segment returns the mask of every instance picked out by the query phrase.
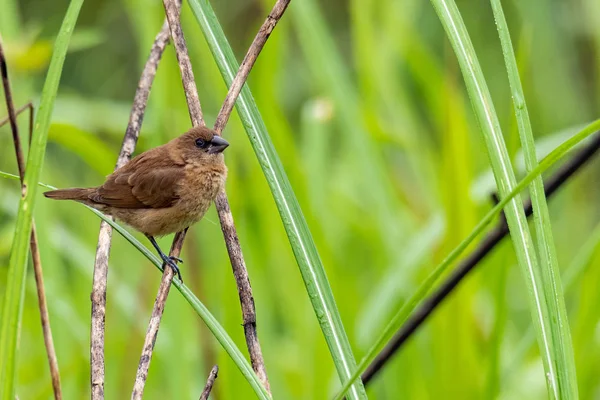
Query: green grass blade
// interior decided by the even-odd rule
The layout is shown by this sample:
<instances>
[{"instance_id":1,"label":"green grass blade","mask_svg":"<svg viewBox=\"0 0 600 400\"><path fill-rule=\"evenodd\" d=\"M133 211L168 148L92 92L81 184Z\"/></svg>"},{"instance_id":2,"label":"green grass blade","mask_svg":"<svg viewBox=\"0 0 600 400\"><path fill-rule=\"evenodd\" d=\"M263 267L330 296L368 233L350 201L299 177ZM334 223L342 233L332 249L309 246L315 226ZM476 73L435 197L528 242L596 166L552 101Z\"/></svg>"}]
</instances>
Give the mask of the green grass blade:
<instances>
[{"instance_id":1,"label":"green grass blade","mask_svg":"<svg viewBox=\"0 0 600 400\"><path fill-rule=\"evenodd\" d=\"M557 256L552 233L551 223L541 175L533 181L530 188L534 220L538 244L538 253L540 257L540 275L542 283L546 290L546 300L550 318L548 320L554 353L552 369L555 373L549 378L553 381L555 396L562 399L578 399L577 380L573 347L561 282ZM491 0L493 10L502 47L510 84L517 122L527 171L533 170L538 164L534 140L529 115L507 24L500 0Z\"/></svg>"},{"instance_id":2,"label":"green grass blade","mask_svg":"<svg viewBox=\"0 0 600 400\"><path fill-rule=\"evenodd\" d=\"M251 366L225 330L216 319L204 305L191 291L188 287L178 280L174 280L173 283L185 299L192 307L202 319L245 377L255 391L258 397L265 400L270 399L268 393L254 372ZM160 271L163 272L162 262L153 252L143 245L123 227L100 212L90 207L84 206L110 225L141 253ZM0 171L0 177L16 180L20 178L16 175ZM49 189L55 190L56 188L50 185L39 183L39 185Z\"/></svg>"},{"instance_id":3,"label":"green grass blade","mask_svg":"<svg viewBox=\"0 0 600 400\"><path fill-rule=\"evenodd\" d=\"M36 117L31 146L29 152L24 179L25 188L20 201L12 247L10 255L6 291L2 307L2 321L0 331L0 399L12 400L15 398L15 387L18 346L24 299L30 234L31 234L33 213L38 185L37 184L43 164L50 121L70 38L84 0L72 0L68 8L56 40L52 57L41 97L39 111Z\"/></svg>"},{"instance_id":4,"label":"green grass blade","mask_svg":"<svg viewBox=\"0 0 600 400\"><path fill-rule=\"evenodd\" d=\"M566 268L562 277L564 291L567 296L579 297L580 292L574 293L574 292L581 289L581 280L590 269L594 267L593 258L600 250L600 224L599 222L589 236L589 237ZM522 335L522 339L513 352L513 359L505 368L503 374L505 381L510 381L515 374L523 360L531 349L535 342L535 333L533 329L529 328L526 333Z\"/></svg>"},{"instance_id":5,"label":"green grass blade","mask_svg":"<svg viewBox=\"0 0 600 400\"><path fill-rule=\"evenodd\" d=\"M504 207L532 182L552 166L575 146L600 129L600 119L590 124L559 146L549 154L515 186L513 190L488 212L467 237L457 247L452 250L440 264L436 266L417 290L402 306L396 313L383 332L368 351L359 364L356 370L347 382L351 382L363 373L368 365L372 363L385 344L415 308L425 297L439 278L446 270L501 212ZM341 400L350 386L346 383L333 399Z\"/></svg>"},{"instance_id":6,"label":"green grass blade","mask_svg":"<svg viewBox=\"0 0 600 400\"><path fill-rule=\"evenodd\" d=\"M236 103L236 107L270 188L275 201L299 267L310 299L330 351L340 379L346 381L356 366L351 347L337 308L327 276L311 234L296 197L249 89L246 85ZM238 63L217 19L208 1L204 0L190 0L189 4L207 40L216 62L226 84L230 85L238 69ZM367 397L363 385L359 380L353 386L349 394L351 399Z\"/></svg>"},{"instance_id":7,"label":"green grass blade","mask_svg":"<svg viewBox=\"0 0 600 400\"><path fill-rule=\"evenodd\" d=\"M454 0L431 0L434 7L456 54L476 116L483 134L500 196L504 197L514 188L517 183L490 94L470 38ZM550 321L559 319L551 305L552 301L550 293L556 292L544 279L542 269L537 257L523 208L522 200L518 195L507 205L505 212L515 252L527 285L530 311L537 330L538 341L546 375L546 380L549 393L552 397L559 397L557 372L554 366L560 357L558 349L553 340L561 334Z\"/></svg>"}]
</instances>

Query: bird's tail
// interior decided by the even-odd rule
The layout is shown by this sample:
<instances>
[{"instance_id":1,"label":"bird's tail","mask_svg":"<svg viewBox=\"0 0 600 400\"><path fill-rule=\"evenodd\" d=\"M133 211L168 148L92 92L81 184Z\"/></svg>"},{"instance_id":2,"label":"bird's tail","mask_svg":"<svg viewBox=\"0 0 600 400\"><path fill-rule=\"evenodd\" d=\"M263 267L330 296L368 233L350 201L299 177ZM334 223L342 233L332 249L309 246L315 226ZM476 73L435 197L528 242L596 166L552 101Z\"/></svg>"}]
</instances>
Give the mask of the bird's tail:
<instances>
[{"instance_id":1,"label":"bird's tail","mask_svg":"<svg viewBox=\"0 0 600 400\"><path fill-rule=\"evenodd\" d=\"M85 201L89 200L89 195L95 191L95 188L71 188L69 189L62 189L45 192L43 193L45 197L52 199L61 200L66 200Z\"/></svg>"}]
</instances>

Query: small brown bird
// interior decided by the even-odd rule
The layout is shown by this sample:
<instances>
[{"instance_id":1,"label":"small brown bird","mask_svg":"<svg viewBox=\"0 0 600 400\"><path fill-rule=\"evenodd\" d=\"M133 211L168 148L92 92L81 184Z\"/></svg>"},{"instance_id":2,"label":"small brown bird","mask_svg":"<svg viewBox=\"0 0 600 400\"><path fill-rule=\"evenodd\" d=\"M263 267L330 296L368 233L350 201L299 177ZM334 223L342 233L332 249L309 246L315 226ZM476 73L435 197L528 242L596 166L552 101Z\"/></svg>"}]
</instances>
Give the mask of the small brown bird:
<instances>
[{"instance_id":1,"label":"small brown bird","mask_svg":"<svg viewBox=\"0 0 600 400\"><path fill-rule=\"evenodd\" d=\"M50 191L43 194L48 198L62 200L75 200L116 218L146 235L159 254L163 261L171 267L181 280L180 272L175 261L183 262L179 259L164 254L153 237L161 236L180 231L199 221L203 217L210 205L224 185L227 173L222 152L229 146L228 142L207 127L196 127L163 145L147 151L135 157L131 161L108 176L104 184L93 188L75 188Z\"/></svg>"}]
</instances>

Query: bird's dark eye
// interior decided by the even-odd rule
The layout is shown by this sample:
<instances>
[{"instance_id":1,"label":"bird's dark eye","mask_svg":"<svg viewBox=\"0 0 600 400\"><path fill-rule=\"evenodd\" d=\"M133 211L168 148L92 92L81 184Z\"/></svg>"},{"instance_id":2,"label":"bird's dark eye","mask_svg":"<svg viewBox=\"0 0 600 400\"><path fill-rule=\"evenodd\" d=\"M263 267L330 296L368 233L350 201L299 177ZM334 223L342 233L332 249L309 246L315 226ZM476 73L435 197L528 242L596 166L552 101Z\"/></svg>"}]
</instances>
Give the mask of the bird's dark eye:
<instances>
[{"instance_id":1,"label":"bird's dark eye","mask_svg":"<svg viewBox=\"0 0 600 400\"><path fill-rule=\"evenodd\" d=\"M197 138L195 142L196 147L201 148L205 148L207 144L207 142L200 138Z\"/></svg>"}]
</instances>

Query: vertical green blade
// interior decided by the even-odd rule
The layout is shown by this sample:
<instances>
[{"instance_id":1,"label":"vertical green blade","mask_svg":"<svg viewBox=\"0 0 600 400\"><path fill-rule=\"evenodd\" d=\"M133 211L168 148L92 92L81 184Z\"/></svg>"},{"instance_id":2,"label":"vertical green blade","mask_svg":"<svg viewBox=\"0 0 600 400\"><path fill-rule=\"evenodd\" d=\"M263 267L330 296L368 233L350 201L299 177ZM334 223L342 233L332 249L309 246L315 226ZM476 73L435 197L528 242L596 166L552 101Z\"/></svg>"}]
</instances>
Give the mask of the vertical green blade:
<instances>
[{"instance_id":1,"label":"vertical green blade","mask_svg":"<svg viewBox=\"0 0 600 400\"><path fill-rule=\"evenodd\" d=\"M461 16L453 0L431 0L458 59L473 107L484 137L499 193L504 198L516 185L516 180L489 91L471 41ZM548 390L552 397L559 398L557 361L560 357L554 340L562 335L559 328L551 320L560 320L552 303L552 294L557 292L556 288L552 288L544 277L543 266L539 263L523 209L523 205L520 197L516 197L507 205L505 212L515 252L528 288L530 308L537 331L538 341L546 373Z\"/></svg>"},{"instance_id":2,"label":"vertical green blade","mask_svg":"<svg viewBox=\"0 0 600 400\"><path fill-rule=\"evenodd\" d=\"M559 269L548 208L542 178L539 177L532 182L530 189L534 220L538 244L538 253L540 257L540 284L545 292L549 318L549 331L553 344L551 365L546 366L547 371L553 371L552 375L548 377L548 383L555 397L563 399L578 399L577 381L574 355ZM538 164L534 140L529 115L507 24L501 5L500 0L491 0L493 10L506 64L525 161L527 171L533 170Z\"/></svg>"}]
</instances>

